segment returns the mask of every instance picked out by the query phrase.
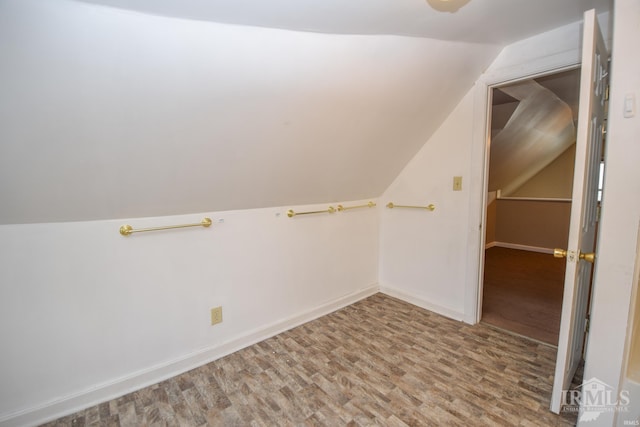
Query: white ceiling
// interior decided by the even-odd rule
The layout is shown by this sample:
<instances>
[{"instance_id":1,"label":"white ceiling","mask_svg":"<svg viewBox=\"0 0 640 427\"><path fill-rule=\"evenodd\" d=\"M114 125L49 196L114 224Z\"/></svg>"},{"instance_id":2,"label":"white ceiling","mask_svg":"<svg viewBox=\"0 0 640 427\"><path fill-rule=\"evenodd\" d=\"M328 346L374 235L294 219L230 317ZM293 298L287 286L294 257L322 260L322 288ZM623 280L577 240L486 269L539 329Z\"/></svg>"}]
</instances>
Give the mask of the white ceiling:
<instances>
[{"instance_id":1,"label":"white ceiling","mask_svg":"<svg viewBox=\"0 0 640 427\"><path fill-rule=\"evenodd\" d=\"M520 102L502 130L492 137L489 173L489 191L502 190L503 196L508 196L552 162L575 142L576 132L571 107L550 90L533 80L525 80L499 89Z\"/></svg>"},{"instance_id":2,"label":"white ceiling","mask_svg":"<svg viewBox=\"0 0 640 427\"><path fill-rule=\"evenodd\" d=\"M503 196L510 196L529 180L564 153L569 146L575 143L575 124L578 117L580 74L580 67L572 70L560 72L494 89L491 122L492 141L491 145L489 191L501 190Z\"/></svg>"},{"instance_id":3,"label":"white ceiling","mask_svg":"<svg viewBox=\"0 0 640 427\"><path fill-rule=\"evenodd\" d=\"M612 0L370 0L137 0L78 0L86 2L158 15L234 24L326 33L349 34L388 34L423 37L444 40L483 43L507 44L582 19L583 11L595 8L600 13L611 9Z\"/></svg>"},{"instance_id":4,"label":"white ceiling","mask_svg":"<svg viewBox=\"0 0 640 427\"><path fill-rule=\"evenodd\" d=\"M580 21L584 9L609 3L603 0L471 0L456 13L436 11L424 0L269 0L0 0L0 217L0 224L8 224L143 217L367 199L380 196L499 54L503 44L568 23ZM406 34L424 37L390 37L386 34ZM311 31L285 31L281 28Z\"/></svg>"}]
</instances>

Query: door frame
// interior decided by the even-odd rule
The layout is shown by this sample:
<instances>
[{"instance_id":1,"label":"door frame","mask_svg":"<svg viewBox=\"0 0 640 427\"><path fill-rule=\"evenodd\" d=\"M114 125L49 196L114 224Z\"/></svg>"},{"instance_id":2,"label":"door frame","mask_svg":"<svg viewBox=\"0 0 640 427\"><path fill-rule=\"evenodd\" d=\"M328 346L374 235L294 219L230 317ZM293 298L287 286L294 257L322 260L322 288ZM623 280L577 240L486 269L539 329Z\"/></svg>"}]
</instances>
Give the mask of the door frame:
<instances>
[{"instance_id":1,"label":"door frame","mask_svg":"<svg viewBox=\"0 0 640 427\"><path fill-rule=\"evenodd\" d=\"M483 213L482 224L486 224L486 213L488 205L488 180L490 165L491 135L492 112L492 94L493 90L520 82L541 77L557 74L562 72L575 70L580 68L581 63L573 65L538 73L537 74L524 76L503 82L492 84L487 86L487 103L485 153L485 158L483 186L484 195L483 200ZM481 321L483 302L484 274L484 261L486 242L486 227L482 227L480 251L481 266L479 264L478 289L477 322Z\"/></svg>"},{"instance_id":2,"label":"door frame","mask_svg":"<svg viewBox=\"0 0 640 427\"><path fill-rule=\"evenodd\" d=\"M489 164L491 104L492 98L491 92L493 88L528 79L570 70L580 67L581 63L581 47L550 57L539 58L520 65L486 72L476 83L474 97L474 110L471 161L470 193L473 197L470 202L467 254L467 267L465 301L465 322L471 324L479 323L482 313L484 262L484 250L486 242L485 229Z\"/></svg>"}]
</instances>

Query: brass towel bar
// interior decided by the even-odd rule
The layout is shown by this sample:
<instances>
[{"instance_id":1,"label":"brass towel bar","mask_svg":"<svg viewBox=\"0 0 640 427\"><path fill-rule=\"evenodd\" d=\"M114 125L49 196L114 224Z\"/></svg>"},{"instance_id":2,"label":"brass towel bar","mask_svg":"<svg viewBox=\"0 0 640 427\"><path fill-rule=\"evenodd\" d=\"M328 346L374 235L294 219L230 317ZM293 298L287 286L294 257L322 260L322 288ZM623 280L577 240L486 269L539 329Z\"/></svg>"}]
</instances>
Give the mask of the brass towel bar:
<instances>
[{"instance_id":1,"label":"brass towel bar","mask_svg":"<svg viewBox=\"0 0 640 427\"><path fill-rule=\"evenodd\" d=\"M389 202L386 206L386 207L391 209L396 208L405 208L418 209L422 209L430 211L434 211L435 210L435 206L434 204L430 204L427 206L417 206L397 205L393 204L395 203Z\"/></svg>"},{"instance_id":2,"label":"brass towel bar","mask_svg":"<svg viewBox=\"0 0 640 427\"><path fill-rule=\"evenodd\" d=\"M328 206L330 207L326 210L315 211L301 212L296 212L292 210L291 209L287 211L287 214L290 218L295 216L312 214L325 213L336 213L336 209L332 206Z\"/></svg>"},{"instance_id":3,"label":"brass towel bar","mask_svg":"<svg viewBox=\"0 0 640 427\"><path fill-rule=\"evenodd\" d=\"M296 212L291 209L287 211L287 216L291 218L295 216L311 214L328 213L332 214L338 211L342 212L347 210L361 208L369 208L377 206L374 202L371 201L364 205L351 206L347 207L340 205L337 206L337 209L330 205L326 210L313 211L303 212Z\"/></svg>"},{"instance_id":4,"label":"brass towel bar","mask_svg":"<svg viewBox=\"0 0 640 427\"><path fill-rule=\"evenodd\" d=\"M135 229L130 225L124 225L120 227L120 234L124 236L128 236L134 233L143 232L164 230L182 228L202 226L203 227L209 227L212 223L212 219L205 217L200 223L186 224L168 226L154 227L149 228Z\"/></svg>"},{"instance_id":5,"label":"brass towel bar","mask_svg":"<svg viewBox=\"0 0 640 427\"><path fill-rule=\"evenodd\" d=\"M344 211L352 209L365 208L371 208L376 206L376 204L374 202L370 201L368 203L364 205L360 205L348 207L345 207L341 205L338 205L338 211Z\"/></svg>"}]
</instances>

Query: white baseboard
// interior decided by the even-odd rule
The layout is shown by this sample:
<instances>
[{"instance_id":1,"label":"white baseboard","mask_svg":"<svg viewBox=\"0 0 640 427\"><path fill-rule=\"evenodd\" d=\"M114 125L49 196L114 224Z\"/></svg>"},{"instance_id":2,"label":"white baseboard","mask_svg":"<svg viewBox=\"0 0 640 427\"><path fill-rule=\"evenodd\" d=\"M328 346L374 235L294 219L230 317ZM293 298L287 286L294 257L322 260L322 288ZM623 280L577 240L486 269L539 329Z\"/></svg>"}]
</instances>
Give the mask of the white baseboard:
<instances>
[{"instance_id":1,"label":"white baseboard","mask_svg":"<svg viewBox=\"0 0 640 427\"><path fill-rule=\"evenodd\" d=\"M554 250L550 248L539 247L526 245L517 244L513 243L499 242L494 241L489 243L485 245L485 250L494 247L499 247L520 250L549 254L553 254Z\"/></svg>"},{"instance_id":2,"label":"white baseboard","mask_svg":"<svg viewBox=\"0 0 640 427\"><path fill-rule=\"evenodd\" d=\"M423 298L397 289L389 286L380 286L380 292L425 309L436 313L455 320L462 321L464 320L464 313L430 302Z\"/></svg>"},{"instance_id":3,"label":"white baseboard","mask_svg":"<svg viewBox=\"0 0 640 427\"><path fill-rule=\"evenodd\" d=\"M0 427L27 426L38 425L76 412L83 409L121 396L167 379L203 365L261 341L349 305L379 292L379 285L375 284L355 292L325 303L316 308L273 323L264 327L250 331L241 336L221 344L190 353L178 359L163 363L115 380L72 395L68 395L49 403L0 417Z\"/></svg>"}]
</instances>

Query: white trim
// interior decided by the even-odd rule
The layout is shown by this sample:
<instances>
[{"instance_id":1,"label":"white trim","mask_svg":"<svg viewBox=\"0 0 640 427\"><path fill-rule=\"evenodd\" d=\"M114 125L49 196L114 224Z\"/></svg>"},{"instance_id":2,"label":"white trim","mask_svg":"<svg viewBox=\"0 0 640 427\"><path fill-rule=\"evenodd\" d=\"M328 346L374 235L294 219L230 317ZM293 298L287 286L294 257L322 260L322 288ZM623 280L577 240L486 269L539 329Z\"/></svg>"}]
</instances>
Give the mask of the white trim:
<instances>
[{"instance_id":1,"label":"white trim","mask_svg":"<svg viewBox=\"0 0 640 427\"><path fill-rule=\"evenodd\" d=\"M576 69L581 66L581 48L575 48L560 53L530 61L524 64L501 68L489 71L478 79L478 83L488 88L498 88L529 80Z\"/></svg>"},{"instance_id":2,"label":"white trim","mask_svg":"<svg viewBox=\"0 0 640 427\"><path fill-rule=\"evenodd\" d=\"M545 202L558 202L571 203L573 199L569 198L547 198L525 197L520 197L502 196L498 196L495 200L516 201L522 201Z\"/></svg>"},{"instance_id":3,"label":"white trim","mask_svg":"<svg viewBox=\"0 0 640 427\"><path fill-rule=\"evenodd\" d=\"M110 400L170 378L220 358L285 331L330 313L375 294L379 292L379 284L374 284L360 290L325 303L315 308L288 318L248 332L224 343L193 352L177 359L151 367L83 391L62 397L54 401L17 412L12 413L0 418L0 426L5 427L38 425L73 413L88 407Z\"/></svg>"},{"instance_id":4,"label":"white trim","mask_svg":"<svg viewBox=\"0 0 640 427\"><path fill-rule=\"evenodd\" d=\"M405 292L389 286L381 286L379 292L403 301L444 316L455 320L462 321L464 320L464 313L459 311L455 310L436 304L430 302L422 297Z\"/></svg>"},{"instance_id":5,"label":"white trim","mask_svg":"<svg viewBox=\"0 0 640 427\"><path fill-rule=\"evenodd\" d=\"M470 185L469 222L467 252L467 265L465 297L465 322L472 324L480 322L482 303L482 279L484 272L484 249L486 234L485 229L488 194L487 190L488 170L485 166L488 162L490 133L488 120L492 95L489 90L488 83L481 78L476 84L474 90L474 115L472 129L472 135Z\"/></svg>"},{"instance_id":6,"label":"white trim","mask_svg":"<svg viewBox=\"0 0 640 427\"><path fill-rule=\"evenodd\" d=\"M485 250L494 247L499 247L520 250L540 253L551 254L555 253L553 248L549 248L533 246L504 242L499 242L495 241L491 242L485 246Z\"/></svg>"},{"instance_id":7,"label":"white trim","mask_svg":"<svg viewBox=\"0 0 640 427\"><path fill-rule=\"evenodd\" d=\"M639 309L638 304L640 288L640 223L639 223L636 241L636 255L634 271L632 278L631 296L630 301L627 328L628 332L626 338L623 356L623 370L626 382L631 383L638 387L638 391L640 391L640 367L635 363L631 365L631 359L635 352L639 350L634 348L634 342L638 331L635 330L639 322L635 319L640 315L638 312ZM589 340L588 342L589 334L587 334L585 347L588 348ZM589 312L592 312L592 305ZM593 304L593 298L591 303Z\"/></svg>"}]
</instances>

